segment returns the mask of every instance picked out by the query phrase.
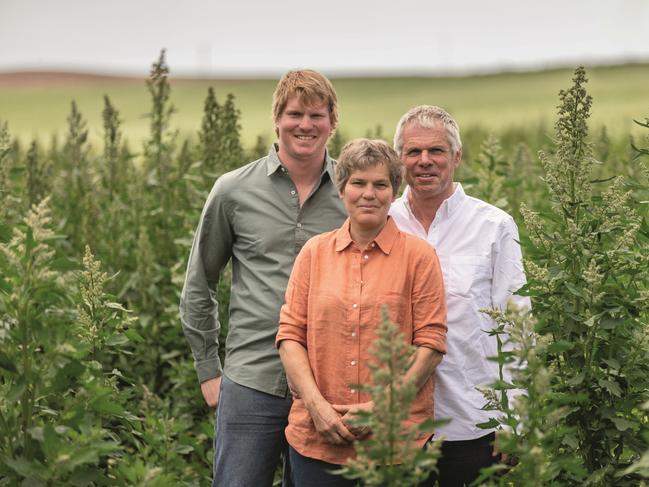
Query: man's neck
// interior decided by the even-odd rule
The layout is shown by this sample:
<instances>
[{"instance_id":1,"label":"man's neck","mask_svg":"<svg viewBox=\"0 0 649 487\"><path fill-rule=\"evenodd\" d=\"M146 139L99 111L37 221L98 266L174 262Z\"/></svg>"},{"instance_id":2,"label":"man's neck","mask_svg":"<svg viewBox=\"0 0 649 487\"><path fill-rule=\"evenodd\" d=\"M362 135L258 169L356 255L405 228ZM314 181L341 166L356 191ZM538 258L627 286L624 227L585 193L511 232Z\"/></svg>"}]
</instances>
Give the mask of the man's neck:
<instances>
[{"instance_id":1,"label":"man's neck","mask_svg":"<svg viewBox=\"0 0 649 487\"><path fill-rule=\"evenodd\" d=\"M408 193L408 204L413 215L420 223L427 234L431 225L435 218L437 212L447 197L442 196L438 197L433 197L425 198L411 190Z\"/></svg>"},{"instance_id":2,"label":"man's neck","mask_svg":"<svg viewBox=\"0 0 649 487\"><path fill-rule=\"evenodd\" d=\"M285 154L281 154L281 149L278 153L279 158L283 166L288 170L288 174L295 185L299 195L300 205L304 203L311 192L315 184L319 178L322 172L325 159L325 152L323 151L318 157L302 160L289 157Z\"/></svg>"}]
</instances>

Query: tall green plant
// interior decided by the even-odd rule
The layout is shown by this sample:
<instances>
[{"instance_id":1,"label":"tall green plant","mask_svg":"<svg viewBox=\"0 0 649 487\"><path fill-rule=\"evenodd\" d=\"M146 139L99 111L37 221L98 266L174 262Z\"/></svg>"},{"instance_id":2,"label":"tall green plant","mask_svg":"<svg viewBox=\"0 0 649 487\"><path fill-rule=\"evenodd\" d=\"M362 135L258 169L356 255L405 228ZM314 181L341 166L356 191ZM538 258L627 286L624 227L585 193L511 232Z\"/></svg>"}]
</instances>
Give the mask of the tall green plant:
<instances>
[{"instance_id":1,"label":"tall green plant","mask_svg":"<svg viewBox=\"0 0 649 487\"><path fill-rule=\"evenodd\" d=\"M649 388L649 358L646 341L649 306L649 250L646 237L640 230L642 220L624 180L618 176L596 192L590 178L593 161L587 125L592 100L585 90L586 78L584 68L576 69L571 89L560 91L559 117L556 126L556 154L540 153L552 202L552 214L535 213L524 207L522 211L533 246L531 260L527 266L529 289L540 334L551 338L556 347L547 356L547 366L554 371L551 387L569 406L563 424L572 431L563 435L562 444L580 457L589 476L583 482L588 485L631 485L632 479L615 477L616 473L644 450L645 443L640 436L647 423L637 407L646 401ZM558 479L570 479L565 471Z\"/></svg>"},{"instance_id":2,"label":"tall green plant","mask_svg":"<svg viewBox=\"0 0 649 487\"><path fill-rule=\"evenodd\" d=\"M369 439L356 443L357 458L348 461L340 471L345 477L359 479L367 485L382 485L388 487L403 487L415 485L427 478L431 471L435 469L439 455L439 443L433 443L424 449L414 446L414 439L423 431L431 431L436 423L432 419L409 429L404 429L403 423L409 416L412 403L417 393L417 387L411 382L404 382L403 378L411 364L415 348L407 344L398 327L390 322L385 312L377 333L377 339L370 352L377 362L369 364L372 374L371 384L359 385L360 389L369 393L374 404L373 411L359 411L355 426L367 428L373 433Z\"/></svg>"}]
</instances>

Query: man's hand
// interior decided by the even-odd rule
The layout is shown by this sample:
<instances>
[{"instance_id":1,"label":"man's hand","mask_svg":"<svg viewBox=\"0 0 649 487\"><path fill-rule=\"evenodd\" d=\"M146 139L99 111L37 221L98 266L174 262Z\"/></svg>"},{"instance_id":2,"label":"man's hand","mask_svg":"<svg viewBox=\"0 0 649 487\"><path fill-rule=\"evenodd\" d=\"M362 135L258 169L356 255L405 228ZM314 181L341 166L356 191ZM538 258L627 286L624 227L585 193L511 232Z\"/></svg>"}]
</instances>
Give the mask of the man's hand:
<instances>
[{"instance_id":1,"label":"man's hand","mask_svg":"<svg viewBox=\"0 0 649 487\"><path fill-rule=\"evenodd\" d=\"M342 415L342 421L347 428L354 436L356 440L360 440L364 439L370 435L372 430L367 426L353 426L353 420L355 419L357 411L372 411L374 405L372 401L364 403L349 405L332 405L332 408L338 413Z\"/></svg>"},{"instance_id":2,"label":"man's hand","mask_svg":"<svg viewBox=\"0 0 649 487\"><path fill-rule=\"evenodd\" d=\"M221 377L217 377L215 378L206 380L200 384L202 394L208 407L215 409L218 405L220 390L221 381Z\"/></svg>"},{"instance_id":3,"label":"man's hand","mask_svg":"<svg viewBox=\"0 0 649 487\"><path fill-rule=\"evenodd\" d=\"M505 453L502 453L499 448L499 436L502 435L502 430L497 430L496 433L493 450L492 456L499 460L501 464L502 463L509 466L514 466L518 464L518 460L515 456L511 456Z\"/></svg>"},{"instance_id":4,"label":"man's hand","mask_svg":"<svg viewBox=\"0 0 649 487\"><path fill-rule=\"evenodd\" d=\"M317 431L329 443L336 445L343 445L351 443L355 440L355 436L351 433L343 422L341 417L327 401L323 400L309 408L309 413Z\"/></svg>"}]
</instances>

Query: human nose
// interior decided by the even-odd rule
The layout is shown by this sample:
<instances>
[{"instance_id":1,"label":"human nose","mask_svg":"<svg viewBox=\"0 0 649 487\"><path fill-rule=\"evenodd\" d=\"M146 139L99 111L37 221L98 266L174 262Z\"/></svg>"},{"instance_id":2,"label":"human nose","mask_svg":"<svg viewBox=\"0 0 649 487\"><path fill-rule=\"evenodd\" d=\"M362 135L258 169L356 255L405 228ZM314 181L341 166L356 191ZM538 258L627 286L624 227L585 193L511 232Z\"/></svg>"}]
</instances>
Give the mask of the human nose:
<instances>
[{"instance_id":1,"label":"human nose","mask_svg":"<svg viewBox=\"0 0 649 487\"><path fill-rule=\"evenodd\" d=\"M366 185L363 190L363 197L366 199L374 199L375 197L375 193L374 188L370 185Z\"/></svg>"},{"instance_id":2,"label":"human nose","mask_svg":"<svg viewBox=\"0 0 649 487\"><path fill-rule=\"evenodd\" d=\"M432 163L428 150L424 150L421 152L420 163L424 164L428 164Z\"/></svg>"},{"instance_id":3,"label":"human nose","mask_svg":"<svg viewBox=\"0 0 649 487\"><path fill-rule=\"evenodd\" d=\"M305 115L300 118L299 125L300 128L306 130L310 129L313 125L313 123L311 119L308 115Z\"/></svg>"}]
</instances>

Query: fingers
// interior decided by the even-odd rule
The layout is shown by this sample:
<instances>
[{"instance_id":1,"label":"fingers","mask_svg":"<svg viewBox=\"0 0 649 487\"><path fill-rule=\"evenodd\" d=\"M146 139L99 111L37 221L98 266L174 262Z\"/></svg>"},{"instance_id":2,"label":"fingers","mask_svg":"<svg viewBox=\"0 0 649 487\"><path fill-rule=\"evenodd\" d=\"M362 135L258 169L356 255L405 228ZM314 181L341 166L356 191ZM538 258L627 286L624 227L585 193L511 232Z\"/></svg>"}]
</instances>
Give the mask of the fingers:
<instances>
[{"instance_id":1,"label":"fingers","mask_svg":"<svg viewBox=\"0 0 649 487\"><path fill-rule=\"evenodd\" d=\"M334 410L341 415L344 415L349 412L352 407L351 405L343 405L333 404L331 405Z\"/></svg>"},{"instance_id":2,"label":"fingers","mask_svg":"<svg viewBox=\"0 0 649 487\"><path fill-rule=\"evenodd\" d=\"M216 408L218 404L220 389L221 377L216 377L218 378L209 379L205 381L200 384L202 394L207 405L211 408Z\"/></svg>"}]
</instances>

